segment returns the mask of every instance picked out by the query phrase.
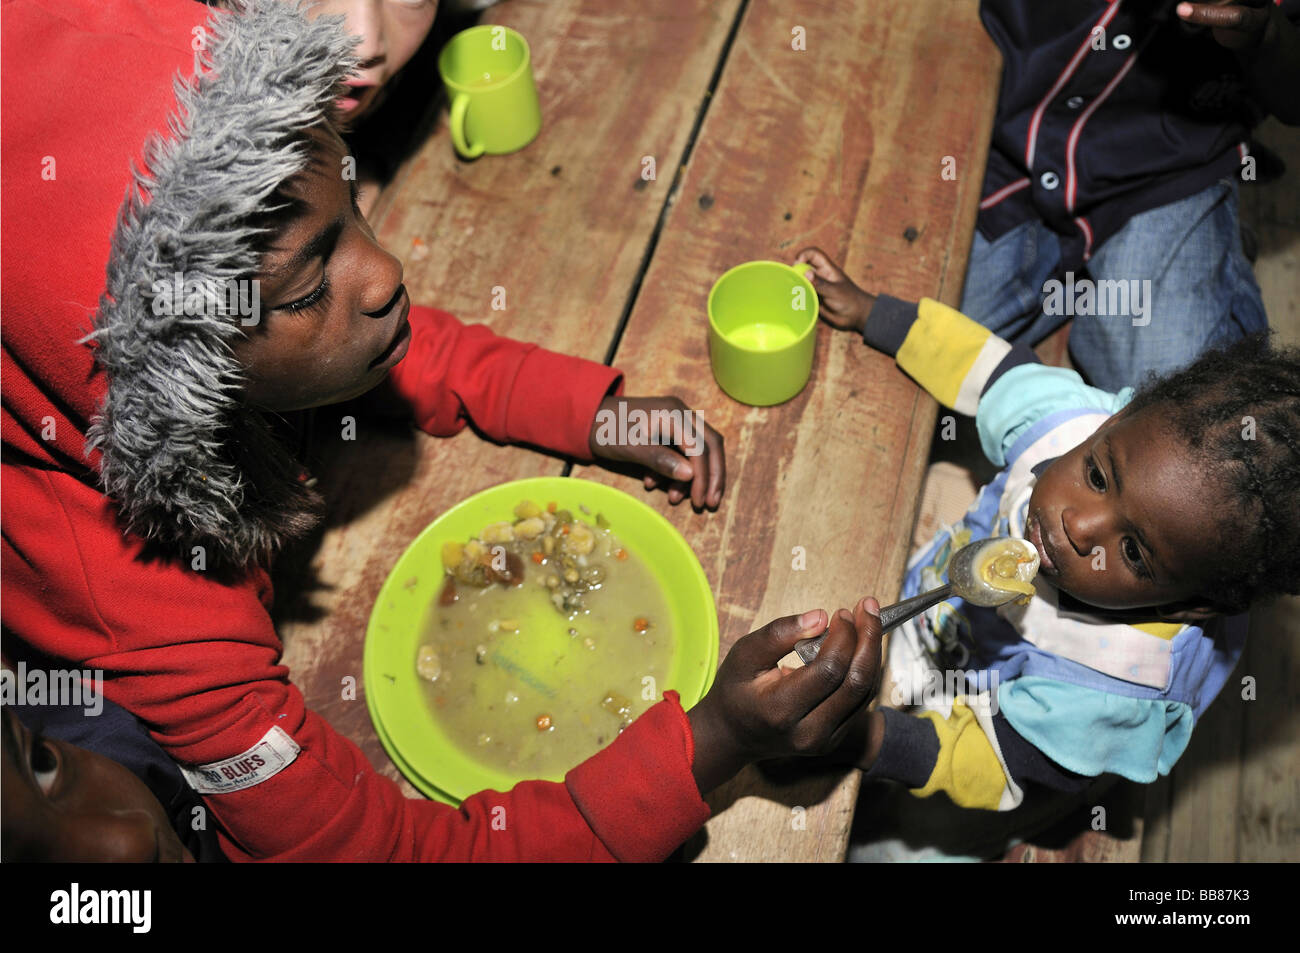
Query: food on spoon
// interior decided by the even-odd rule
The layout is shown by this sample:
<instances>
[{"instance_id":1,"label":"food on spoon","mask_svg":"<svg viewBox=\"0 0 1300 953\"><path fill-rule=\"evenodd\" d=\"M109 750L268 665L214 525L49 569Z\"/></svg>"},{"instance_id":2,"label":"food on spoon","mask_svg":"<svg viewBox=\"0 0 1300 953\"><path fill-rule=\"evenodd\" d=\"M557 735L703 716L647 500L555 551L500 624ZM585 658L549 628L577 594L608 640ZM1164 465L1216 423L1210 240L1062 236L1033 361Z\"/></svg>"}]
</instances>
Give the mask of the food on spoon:
<instances>
[{"instance_id":1,"label":"food on spoon","mask_svg":"<svg viewBox=\"0 0 1300 953\"><path fill-rule=\"evenodd\" d=\"M976 577L995 590L1019 594L1018 603L1024 605L1037 593L1031 582L1037 573L1038 565L1037 553L1027 541L1009 537L1004 539L994 540L981 549L973 566Z\"/></svg>"}]
</instances>

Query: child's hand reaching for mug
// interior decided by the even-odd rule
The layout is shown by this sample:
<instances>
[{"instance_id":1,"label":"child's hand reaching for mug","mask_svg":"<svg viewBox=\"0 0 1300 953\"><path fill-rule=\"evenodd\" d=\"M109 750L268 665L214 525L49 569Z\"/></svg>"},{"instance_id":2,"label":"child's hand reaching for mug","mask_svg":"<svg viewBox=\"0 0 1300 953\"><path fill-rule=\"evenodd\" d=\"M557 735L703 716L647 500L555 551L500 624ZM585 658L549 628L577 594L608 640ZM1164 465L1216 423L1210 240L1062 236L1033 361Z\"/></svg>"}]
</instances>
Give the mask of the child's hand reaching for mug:
<instances>
[{"instance_id":1,"label":"child's hand reaching for mug","mask_svg":"<svg viewBox=\"0 0 1300 953\"><path fill-rule=\"evenodd\" d=\"M796 257L796 268L800 264L806 264L812 273L810 277L819 298L821 318L837 329L862 332L876 297L859 288L820 248L809 247L800 251Z\"/></svg>"},{"instance_id":2,"label":"child's hand reaching for mug","mask_svg":"<svg viewBox=\"0 0 1300 953\"><path fill-rule=\"evenodd\" d=\"M827 628L823 609L778 619L739 640L727 655L707 696L688 713L695 742L694 775L702 795L723 783L749 762L792 755L819 755L837 750L861 719L862 711L875 695L881 663L881 633L878 602L864 598L852 613L842 609L830 620L828 635L814 661L791 672L776 667L799 640L818 635Z\"/></svg>"},{"instance_id":3,"label":"child's hand reaching for mug","mask_svg":"<svg viewBox=\"0 0 1300 953\"><path fill-rule=\"evenodd\" d=\"M668 486L668 500L674 505L689 497L696 510L719 507L725 488L725 457L723 437L677 397L628 397L610 396L603 400L592 423L589 444L593 457L641 465L652 472L643 479L648 490L660 485Z\"/></svg>"}]
</instances>

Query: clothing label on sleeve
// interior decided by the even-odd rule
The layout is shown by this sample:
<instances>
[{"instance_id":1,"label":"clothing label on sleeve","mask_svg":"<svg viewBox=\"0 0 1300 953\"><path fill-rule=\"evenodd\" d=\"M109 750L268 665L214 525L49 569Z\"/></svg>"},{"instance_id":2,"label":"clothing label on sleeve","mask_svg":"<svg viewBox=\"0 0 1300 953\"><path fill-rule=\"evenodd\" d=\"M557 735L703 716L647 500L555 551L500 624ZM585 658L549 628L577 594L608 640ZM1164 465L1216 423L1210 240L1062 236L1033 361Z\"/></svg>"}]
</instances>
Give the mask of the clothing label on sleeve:
<instances>
[{"instance_id":1,"label":"clothing label on sleeve","mask_svg":"<svg viewBox=\"0 0 1300 953\"><path fill-rule=\"evenodd\" d=\"M181 766L181 770L191 787L200 794L229 794L262 783L278 773L294 761L301 750L299 745L281 728L273 726L258 743L243 753L222 761L191 767Z\"/></svg>"}]
</instances>

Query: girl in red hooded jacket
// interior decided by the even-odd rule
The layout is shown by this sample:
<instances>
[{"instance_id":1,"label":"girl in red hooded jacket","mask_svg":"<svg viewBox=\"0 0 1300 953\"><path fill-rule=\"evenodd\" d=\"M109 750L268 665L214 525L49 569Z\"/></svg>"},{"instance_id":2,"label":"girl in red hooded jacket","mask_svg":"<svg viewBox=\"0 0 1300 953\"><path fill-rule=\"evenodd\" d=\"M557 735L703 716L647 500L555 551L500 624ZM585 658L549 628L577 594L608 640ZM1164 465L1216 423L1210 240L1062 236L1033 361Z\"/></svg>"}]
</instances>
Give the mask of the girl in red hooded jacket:
<instances>
[{"instance_id":1,"label":"girl in red hooded jacket","mask_svg":"<svg viewBox=\"0 0 1300 953\"><path fill-rule=\"evenodd\" d=\"M267 422L267 414L344 400L381 384L405 399L423 430L450 435L472 421L491 438L531 443L583 458L600 453L650 465L698 505L717 506L722 492L721 440L709 431L706 453L689 461L664 447L597 447L591 433L597 410L621 398L618 371L506 339L408 301L399 262L377 245L340 170L345 150L329 119L353 59L337 22L306 20L294 4L259 0L204 27L189 6L11 0L4 5L3 616L7 655L30 649L106 675L104 694L139 718L199 791L219 824L222 848L233 859L337 860L534 859L661 859L709 815L701 795L756 758L829 750L870 696L879 659L879 628L870 599L829 619L821 609L775 621L734 646L708 696L687 715L672 692L608 747L557 783L533 782L472 796L458 809L409 799L304 703L279 659L266 566L272 552L311 525L320 502ZM828 627L831 634L814 664L789 674L774 665L798 640ZM139 143L173 108L167 137L151 137L114 230L112 216ZM263 766L227 784L218 769L255 753ZM200 70L171 96L169 75L189 60L199 50ZM259 293L231 312L228 288L247 289L252 275ZM194 546L206 548L209 570L190 569Z\"/></svg>"}]
</instances>

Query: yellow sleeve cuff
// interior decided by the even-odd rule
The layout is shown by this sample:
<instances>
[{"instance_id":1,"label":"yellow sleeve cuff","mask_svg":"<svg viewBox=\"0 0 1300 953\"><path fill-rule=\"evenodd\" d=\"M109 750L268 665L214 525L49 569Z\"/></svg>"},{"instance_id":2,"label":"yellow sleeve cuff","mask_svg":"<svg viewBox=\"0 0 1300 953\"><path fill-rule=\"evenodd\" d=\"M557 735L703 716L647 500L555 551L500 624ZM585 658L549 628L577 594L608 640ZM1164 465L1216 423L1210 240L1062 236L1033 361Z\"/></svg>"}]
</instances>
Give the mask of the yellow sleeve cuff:
<instances>
[{"instance_id":1,"label":"yellow sleeve cuff","mask_svg":"<svg viewBox=\"0 0 1300 953\"><path fill-rule=\"evenodd\" d=\"M951 717L945 720L935 712L921 712L919 717L931 719L940 743L940 749L935 766L926 785L911 791L915 796L926 797L943 790L954 803L962 807L992 810L998 810L1006 787L1006 778L999 759L973 712L965 705L955 702Z\"/></svg>"},{"instance_id":2,"label":"yellow sleeve cuff","mask_svg":"<svg viewBox=\"0 0 1300 953\"><path fill-rule=\"evenodd\" d=\"M918 315L896 355L897 364L942 404L968 416L975 413L984 384L1011 348L1009 344L958 311L932 299L924 298L918 303Z\"/></svg>"}]
</instances>

